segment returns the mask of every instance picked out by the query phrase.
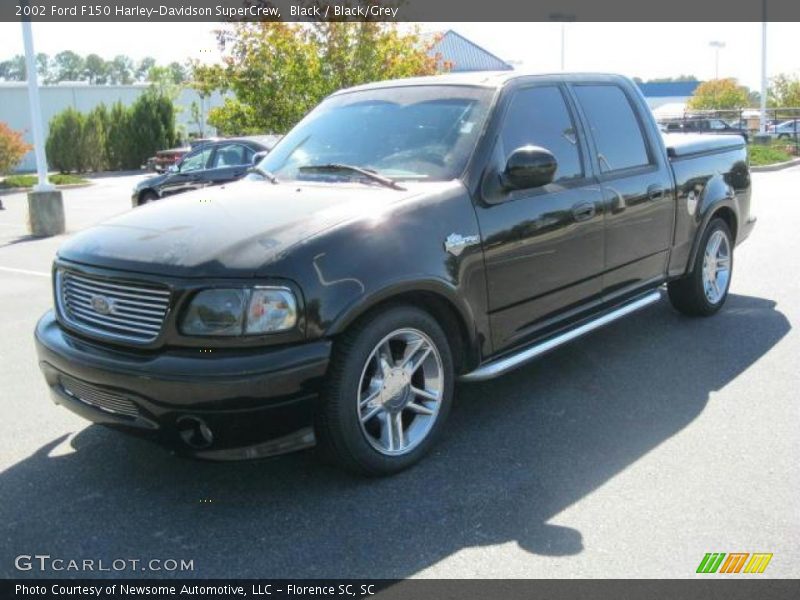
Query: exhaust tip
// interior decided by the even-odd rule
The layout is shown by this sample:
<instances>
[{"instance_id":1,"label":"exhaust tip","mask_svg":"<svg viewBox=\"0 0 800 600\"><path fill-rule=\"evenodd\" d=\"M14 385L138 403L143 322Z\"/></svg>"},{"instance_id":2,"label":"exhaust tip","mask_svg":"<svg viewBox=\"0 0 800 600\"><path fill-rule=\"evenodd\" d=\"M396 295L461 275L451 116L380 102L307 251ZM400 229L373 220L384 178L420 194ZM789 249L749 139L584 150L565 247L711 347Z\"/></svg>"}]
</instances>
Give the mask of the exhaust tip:
<instances>
[{"instance_id":1,"label":"exhaust tip","mask_svg":"<svg viewBox=\"0 0 800 600\"><path fill-rule=\"evenodd\" d=\"M192 416L182 416L176 422L178 432L183 442L192 448L198 450L205 449L211 446L214 440L213 433L205 421L198 417Z\"/></svg>"}]
</instances>

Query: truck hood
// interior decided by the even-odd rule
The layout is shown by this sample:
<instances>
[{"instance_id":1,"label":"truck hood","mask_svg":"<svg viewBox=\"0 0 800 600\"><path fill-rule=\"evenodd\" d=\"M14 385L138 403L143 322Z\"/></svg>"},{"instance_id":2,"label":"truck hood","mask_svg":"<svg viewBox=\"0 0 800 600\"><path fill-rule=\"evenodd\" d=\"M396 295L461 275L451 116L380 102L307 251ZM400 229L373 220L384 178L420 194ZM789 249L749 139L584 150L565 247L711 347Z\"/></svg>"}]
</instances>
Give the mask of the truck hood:
<instances>
[{"instance_id":1,"label":"truck hood","mask_svg":"<svg viewBox=\"0 0 800 600\"><path fill-rule=\"evenodd\" d=\"M145 205L78 233L59 249L59 258L88 265L146 273L186 277L220 277L251 276L264 266L282 257L294 246L342 222L358 218L370 218L384 211L390 206L422 194L431 193L454 183L411 183L405 191L358 183L310 183L284 182L274 185L259 179L246 179L229 185L194 191Z\"/></svg>"}]
</instances>

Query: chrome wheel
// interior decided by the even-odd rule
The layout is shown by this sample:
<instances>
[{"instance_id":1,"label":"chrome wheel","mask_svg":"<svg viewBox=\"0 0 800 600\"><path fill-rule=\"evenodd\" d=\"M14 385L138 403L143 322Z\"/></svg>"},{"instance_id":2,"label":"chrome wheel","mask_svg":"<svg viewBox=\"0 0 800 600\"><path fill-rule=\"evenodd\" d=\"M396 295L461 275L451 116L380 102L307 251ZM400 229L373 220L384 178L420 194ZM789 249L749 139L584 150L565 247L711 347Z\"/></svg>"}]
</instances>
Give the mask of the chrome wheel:
<instances>
[{"instance_id":1,"label":"chrome wheel","mask_svg":"<svg viewBox=\"0 0 800 600\"><path fill-rule=\"evenodd\" d=\"M726 293L729 284L731 271L731 252L729 240L723 231L717 230L709 237L704 254L702 273L703 290L709 303L716 304L720 302Z\"/></svg>"},{"instance_id":2,"label":"chrome wheel","mask_svg":"<svg viewBox=\"0 0 800 600\"><path fill-rule=\"evenodd\" d=\"M445 388L442 360L438 350L429 337L418 329L397 329L385 337L376 345L368 357L361 374L357 403L357 412L362 432L371 446L381 454L395 456L406 454L420 444L430 433L438 417Z\"/></svg>"}]
</instances>

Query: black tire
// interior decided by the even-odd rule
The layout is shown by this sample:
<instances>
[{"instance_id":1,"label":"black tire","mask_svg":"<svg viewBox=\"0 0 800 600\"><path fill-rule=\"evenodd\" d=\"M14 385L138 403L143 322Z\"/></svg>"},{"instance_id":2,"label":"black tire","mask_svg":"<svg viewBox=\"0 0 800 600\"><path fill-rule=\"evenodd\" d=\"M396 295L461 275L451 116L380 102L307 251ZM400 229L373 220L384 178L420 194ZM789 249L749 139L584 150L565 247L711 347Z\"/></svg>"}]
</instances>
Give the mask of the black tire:
<instances>
[{"instance_id":1,"label":"black tire","mask_svg":"<svg viewBox=\"0 0 800 600\"><path fill-rule=\"evenodd\" d=\"M425 311L407 305L396 305L369 314L350 327L335 343L326 385L315 414L315 426L321 456L348 470L362 475L377 476L391 475L409 467L421 459L431 448L441 433L452 403L454 384L454 371L452 355L446 335L433 317ZM422 333L434 347L441 369L442 382L437 413L422 440L404 454L386 455L374 447L362 422L359 401L364 395L362 378L373 363L370 359L382 340L400 330L413 330ZM412 421L418 417L401 409L402 419Z\"/></svg>"},{"instance_id":2,"label":"black tire","mask_svg":"<svg viewBox=\"0 0 800 600\"><path fill-rule=\"evenodd\" d=\"M720 218L714 218L709 224L701 240L699 249L690 273L679 279L669 282L668 287L668 294L673 307L682 313L689 316L710 316L719 311L727 299L733 268L733 239L730 229L725 221ZM725 236L729 251L729 273L720 297L714 301L710 300L706 293L703 278L703 271L705 255L709 242L715 232L720 232Z\"/></svg>"},{"instance_id":3,"label":"black tire","mask_svg":"<svg viewBox=\"0 0 800 600\"><path fill-rule=\"evenodd\" d=\"M147 190L140 194L138 201L138 207L148 203L155 201L159 199L158 195L152 190Z\"/></svg>"}]
</instances>

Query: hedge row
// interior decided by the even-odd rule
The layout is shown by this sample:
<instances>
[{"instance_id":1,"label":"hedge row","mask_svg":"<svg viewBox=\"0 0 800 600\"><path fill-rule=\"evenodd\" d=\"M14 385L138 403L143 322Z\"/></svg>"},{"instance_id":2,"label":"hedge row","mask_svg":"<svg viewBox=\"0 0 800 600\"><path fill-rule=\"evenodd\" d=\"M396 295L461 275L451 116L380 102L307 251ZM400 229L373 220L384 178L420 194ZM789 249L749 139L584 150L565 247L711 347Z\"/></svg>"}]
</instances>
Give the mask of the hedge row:
<instances>
[{"instance_id":1,"label":"hedge row","mask_svg":"<svg viewBox=\"0 0 800 600\"><path fill-rule=\"evenodd\" d=\"M109 109L102 103L87 114L83 114L72 108L68 108L51 119L46 149L49 166L63 173L108 170L137 169L159 150L172 147L178 142L175 127L175 114L172 102L167 98L151 90L142 95L128 108L117 102Z\"/></svg>"}]
</instances>

